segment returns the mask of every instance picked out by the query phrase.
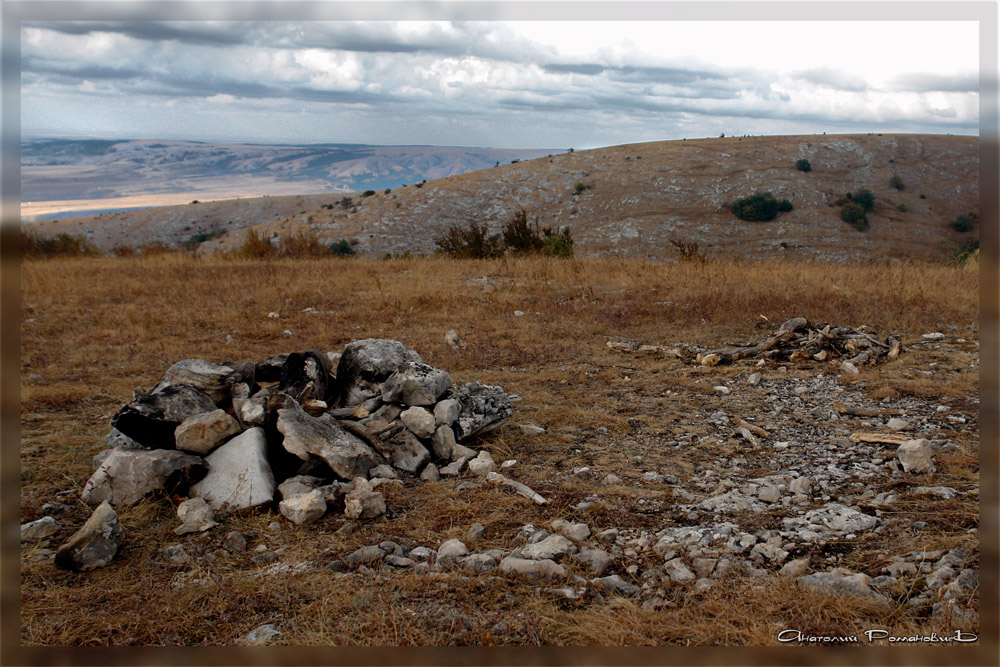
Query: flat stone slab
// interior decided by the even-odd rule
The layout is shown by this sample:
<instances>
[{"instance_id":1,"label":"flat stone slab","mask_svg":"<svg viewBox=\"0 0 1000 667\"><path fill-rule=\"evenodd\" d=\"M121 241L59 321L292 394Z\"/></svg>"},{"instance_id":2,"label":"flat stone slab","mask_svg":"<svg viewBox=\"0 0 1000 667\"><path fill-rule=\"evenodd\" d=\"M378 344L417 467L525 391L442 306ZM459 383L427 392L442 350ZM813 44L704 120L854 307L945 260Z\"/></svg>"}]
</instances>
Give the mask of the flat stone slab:
<instances>
[{"instance_id":1,"label":"flat stone slab","mask_svg":"<svg viewBox=\"0 0 1000 667\"><path fill-rule=\"evenodd\" d=\"M84 487L80 498L87 504L95 506L107 501L114 505L126 505L133 504L149 493L162 490L169 491L186 486L203 478L208 469L202 457L176 450L130 450L114 449L109 451Z\"/></svg>"},{"instance_id":2,"label":"flat stone slab","mask_svg":"<svg viewBox=\"0 0 1000 667\"><path fill-rule=\"evenodd\" d=\"M203 499L215 510L234 511L262 505L272 501L276 490L274 477L267 456L267 444L263 428L254 427L227 442L207 457L209 472L203 479L192 487L192 494Z\"/></svg>"},{"instance_id":3,"label":"flat stone slab","mask_svg":"<svg viewBox=\"0 0 1000 667\"><path fill-rule=\"evenodd\" d=\"M98 506L82 527L67 540L58 550L55 555L55 564L60 568L77 571L89 571L108 564L116 555L123 539L124 533L116 513L106 500Z\"/></svg>"}]
</instances>

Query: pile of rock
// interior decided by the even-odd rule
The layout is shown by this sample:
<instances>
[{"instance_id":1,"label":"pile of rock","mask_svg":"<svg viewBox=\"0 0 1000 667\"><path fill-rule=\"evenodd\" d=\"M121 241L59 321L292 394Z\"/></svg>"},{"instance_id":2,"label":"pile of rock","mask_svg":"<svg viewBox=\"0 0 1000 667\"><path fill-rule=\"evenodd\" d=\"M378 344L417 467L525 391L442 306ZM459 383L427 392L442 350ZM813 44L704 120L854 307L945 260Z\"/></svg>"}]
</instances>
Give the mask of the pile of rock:
<instances>
[{"instance_id":1,"label":"pile of rock","mask_svg":"<svg viewBox=\"0 0 1000 667\"><path fill-rule=\"evenodd\" d=\"M170 366L160 383L148 392L141 391L112 418L107 449L94 457L94 472L82 491L82 500L97 507L100 547L76 535L57 554L56 564L72 569L88 569L107 562L122 534L111 506L128 505L155 491L192 496L179 506L177 534L206 530L214 525L213 512L242 510L278 501L279 512L295 524L307 524L334 510L354 519L374 518L387 510L378 487L405 474L432 480L460 473L467 465L485 474L493 470L488 453L475 451L461 444L502 424L513 414L509 398L501 388L475 382L453 387L449 373L425 364L416 352L393 339L367 339L349 343L341 355L312 350L279 355L261 361L218 365L192 358ZM102 555L96 560L87 555L96 551Z\"/></svg>"},{"instance_id":2,"label":"pile of rock","mask_svg":"<svg viewBox=\"0 0 1000 667\"><path fill-rule=\"evenodd\" d=\"M865 325L859 328L839 327L824 323L813 324L803 317L795 317L781 324L775 332L755 344L706 350L687 344L671 346L641 345L633 341L621 340L607 341L608 348L626 352L659 353L676 357L686 362L709 366L731 364L741 360L752 359L792 362L811 361L838 362L844 371L856 373L861 365L872 365L897 358L902 349L899 338L891 335L881 342Z\"/></svg>"}]
</instances>

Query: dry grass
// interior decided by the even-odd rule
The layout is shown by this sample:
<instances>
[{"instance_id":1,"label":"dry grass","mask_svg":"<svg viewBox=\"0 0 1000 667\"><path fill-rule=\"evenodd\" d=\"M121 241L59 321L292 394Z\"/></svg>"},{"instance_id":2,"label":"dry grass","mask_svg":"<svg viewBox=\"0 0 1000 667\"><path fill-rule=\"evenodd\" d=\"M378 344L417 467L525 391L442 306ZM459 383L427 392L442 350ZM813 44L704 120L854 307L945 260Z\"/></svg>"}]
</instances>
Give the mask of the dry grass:
<instances>
[{"instance_id":1,"label":"dry grass","mask_svg":"<svg viewBox=\"0 0 1000 667\"><path fill-rule=\"evenodd\" d=\"M605 342L615 336L653 344L684 342L707 346L759 338L763 327L796 315L843 325L873 325L915 344L925 332L943 330L970 341L957 356L922 345L856 380L862 390L873 396L943 396L958 401L977 396L978 274L960 269L919 263L853 266L591 259L413 260L276 260L258 263L169 254L147 257L29 261L22 265L21 380L21 521L41 518L44 503L80 489L91 472L90 458L102 449L109 418L140 386L151 387L176 360L239 361L310 348L339 351L353 338L398 338L461 383L478 379L517 394L515 421L544 424L547 434L533 439L512 428L501 429L478 443L499 459L518 459L518 477L552 501L541 508L514 494L486 487L457 493L455 480L386 491L391 517L339 535L342 517L329 516L309 528L270 530L274 514L263 511L225 518L225 525L200 538L176 539L171 501L157 498L120 511L128 540L114 565L83 575L61 572L22 553L21 641L27 645L231 644L262 623L279 622L283 644L770 645L782 626L827 635L878 626L906 633L928 625L900 607L887 610L801 591L788 582L761 581L736 572L701 596L677 586L667 608L655 612L609 595L603 602L563 602L515 579L435 577L390 573L381 564L369 574L335 574L321 568L257 578L250 553L207 559L230 529L252 534L251 543L287 548L280 562L321 566L361 545L400 537L434 547L480 521L487 531L475 548L511 547L515 531L527 521L543 526L598 489L596 481L614 471L624 484L599 488L603 501L585 515L594 532L611 526L658 530L671 516L671 501L660 486L634 484L643 470L662 469L684 477L699 463L709 462L734 445L722 442L679 450L657 444L674 432L709 433L692 415L712 402L711 386L745 370L683 366L676 360L611 352ZM906 549L946 548L967 542L979 509L967 501L944 503L932 518L906 496L893 509L902 525L919 514L936 529L934 540L909 535ZM948 436L964 448L945 457L927 483L968 487L975 482L976 424ZM886 546L881 537L857 543L841 562L875 576ZM183 542L200 558L191 575L165 561L159 551L170 542ZM60 497L73 508L59 518L67 527L80 525L89 512L71 493ZM442 337L451 328L459 332L464 346L451 348ZM920 372L933 362L946 373L931 381ZM818 367L790 367L789 376L811 377ZM751 464L767 469L767 459L748 453ZM591 477L571 475L579 465L592 468ZM745 396L745 410L764 397Z\"/></svg>"}]
</instances>

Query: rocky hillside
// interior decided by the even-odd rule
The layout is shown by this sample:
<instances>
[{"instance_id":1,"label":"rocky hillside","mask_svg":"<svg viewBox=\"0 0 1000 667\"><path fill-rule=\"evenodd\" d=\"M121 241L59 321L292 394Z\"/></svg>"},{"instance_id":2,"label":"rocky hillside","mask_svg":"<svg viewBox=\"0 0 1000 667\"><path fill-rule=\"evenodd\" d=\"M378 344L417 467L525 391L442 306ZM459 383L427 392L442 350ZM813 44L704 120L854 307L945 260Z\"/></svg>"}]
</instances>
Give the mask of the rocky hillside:
<instances>
[{"instance_id":1,"label":"rocky hillside","mask_svg":"<svg viewBox=\"0 0 1000 667\"><path fill-rule=\"evenodd\" d=\"M580 255L617 254L657 258L676 256L671 239L697 243L702 254L712 256L824 258L835 261L881 257L936 257L976 236L979 230L959 234L948 226L958 215L979 211L978 137L933 135L816 135L784 137L735 137L633 144L543 157L384 191L367 197L354 196L349 206L338 205L339 195L317 204L300 200L285 213L263 222L248 217L223 203L210 215L204 207L112 214L101 217L44 223L43 233L69 230L86 234L96 245L138 244L152 237L177 243L194 233L227 232L200 247L202 252L238 245L246 235L242 228L251 224L276 242L289 232L310 229L330 243L347 238L358 252L380 256L386 253L432 253L435 239L451 226L485 221L497 233L516 208L523 207L544 227L570 227ZM737 220L729 208L734 201L764 190L793 203L793 209L766 223ZM844 194L862 189L873 191L876 205L868 215L870 229L861 232L839 218ZM808 159L811 171L800 171L795 163Z\"/></svg>"}]
</instances>

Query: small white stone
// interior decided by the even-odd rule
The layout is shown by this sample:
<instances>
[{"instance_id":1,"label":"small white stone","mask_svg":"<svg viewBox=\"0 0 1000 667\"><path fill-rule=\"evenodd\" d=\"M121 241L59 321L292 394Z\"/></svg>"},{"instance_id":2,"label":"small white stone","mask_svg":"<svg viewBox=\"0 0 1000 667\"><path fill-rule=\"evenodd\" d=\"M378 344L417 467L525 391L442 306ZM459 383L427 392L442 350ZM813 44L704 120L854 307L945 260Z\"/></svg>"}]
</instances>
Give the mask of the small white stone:
<instances>
[{"instance_id":1,"label":"small white stone","mask_svg":"<svg viewBox=\"0 0 1000 667\"><path fill-rule=\"evenodd\" d=\"M723 396L728 395L731 393L729 388L723 385L718 385L713 387L714 392L718 395L722 395Z\"/></svg>"},{"instance_id":2,"label":"small white stone","mask_svg":"<svg viewBox=\"0 0 1000 667\"><path fill-rule=\"evenodd\" d=\"M476 458L469 461L467 465L471 473L478 475L485 475L490 472L492 472L496 469L496 465L490 454L485 450L481 450Z\"/></svg>"}]
</instances>

